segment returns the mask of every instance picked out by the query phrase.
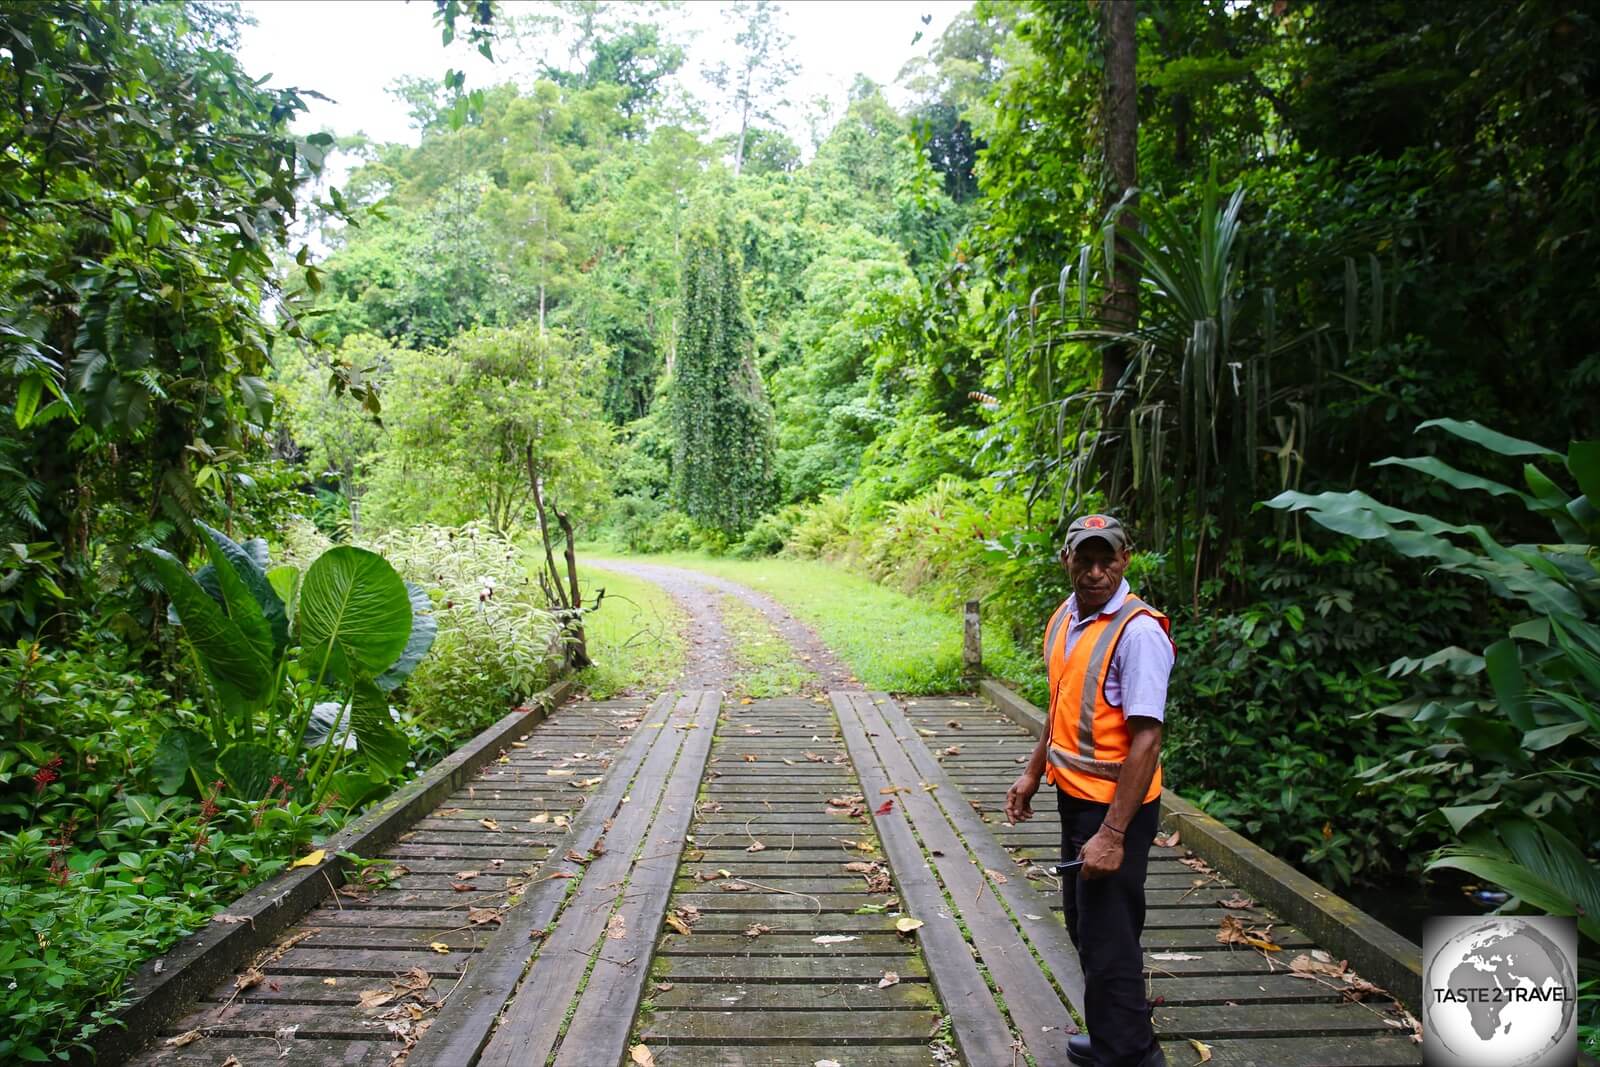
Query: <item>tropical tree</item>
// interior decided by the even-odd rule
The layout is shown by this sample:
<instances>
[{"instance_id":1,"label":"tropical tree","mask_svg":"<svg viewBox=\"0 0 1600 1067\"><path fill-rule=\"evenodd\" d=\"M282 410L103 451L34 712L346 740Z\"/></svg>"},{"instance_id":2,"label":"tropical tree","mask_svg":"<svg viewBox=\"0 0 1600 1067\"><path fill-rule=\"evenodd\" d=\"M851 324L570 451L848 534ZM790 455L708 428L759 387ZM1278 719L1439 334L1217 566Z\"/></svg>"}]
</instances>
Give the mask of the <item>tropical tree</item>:
<instances>
[{"instance_id":1,"label":"tropical tree","mask_svg":"<svg viewBox=\"0 0 1600 1067\"><path fill-rule=\"evenodd\" d=\"M703 220L687 234L681 288L683 308L670 395L674 442L672 482L675 501L694 520L731 534L744 531L776 498L774 417L754 361L751 324L745 309L740 275L726 219L712 221Z\"/></svg>"}]
</instances>

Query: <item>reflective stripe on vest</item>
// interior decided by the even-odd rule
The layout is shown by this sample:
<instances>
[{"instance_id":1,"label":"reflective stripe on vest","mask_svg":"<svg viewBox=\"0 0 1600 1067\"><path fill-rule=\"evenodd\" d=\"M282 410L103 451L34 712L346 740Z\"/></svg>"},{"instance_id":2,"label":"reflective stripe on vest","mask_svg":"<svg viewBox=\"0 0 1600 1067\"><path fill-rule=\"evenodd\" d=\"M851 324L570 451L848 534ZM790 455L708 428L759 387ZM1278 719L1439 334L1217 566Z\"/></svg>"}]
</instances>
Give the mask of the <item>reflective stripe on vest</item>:
<instances>
[{"instance_id":1,"label":"reflective stripe on vest","mask_svg":"<svg viewBox=\"0 0 1600 1067\"><path fill-rule=\"evenodd\" d=\"M1077 644L1069 657L1061 630L1068 626L1069 613L1064 603L1047 628L1046 660L1051 674L1051 689L1047 778L1072 795L1101 802L1111 801L1124 761L1097 757L1095 724L1098 714L1113 735L1100 737L1099 749L1126 754L1132 741L1124 721L1108 714L1114 707L1104 700L1104 682L1117 644L1128 623L1139 614L1148 614L1167 628L1166 618L1130 594L1113 616L1096 618L1086 628L1078 643L1088 641L1087 656L1080 656ZM1145 800L1153 799L1161 791L1161 771L1158 764ZM1082 662L1082 670L1071 680L1076 690L1067 685L1070 661Z\"/></svg>"}]
</instances>

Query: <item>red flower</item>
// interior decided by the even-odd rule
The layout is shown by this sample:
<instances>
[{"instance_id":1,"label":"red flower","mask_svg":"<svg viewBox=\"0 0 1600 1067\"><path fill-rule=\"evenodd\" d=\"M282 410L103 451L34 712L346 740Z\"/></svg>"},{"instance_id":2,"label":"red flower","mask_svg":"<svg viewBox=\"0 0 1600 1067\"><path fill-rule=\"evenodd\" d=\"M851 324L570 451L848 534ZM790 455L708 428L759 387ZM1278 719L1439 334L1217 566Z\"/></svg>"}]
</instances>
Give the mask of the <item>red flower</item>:
<instances>
[{"instance_id":1,"label":"red flower","mask_svg":"<svg viewBox=\"0 0 1600 1067\"><path fill-rule=\"evenodd\" d=\"M39 768L33 776L36 786L36 793L42 793L49 784L60 778L59 769L63 763L63 757L56 756Z\"/></svg>"}]
</instances>

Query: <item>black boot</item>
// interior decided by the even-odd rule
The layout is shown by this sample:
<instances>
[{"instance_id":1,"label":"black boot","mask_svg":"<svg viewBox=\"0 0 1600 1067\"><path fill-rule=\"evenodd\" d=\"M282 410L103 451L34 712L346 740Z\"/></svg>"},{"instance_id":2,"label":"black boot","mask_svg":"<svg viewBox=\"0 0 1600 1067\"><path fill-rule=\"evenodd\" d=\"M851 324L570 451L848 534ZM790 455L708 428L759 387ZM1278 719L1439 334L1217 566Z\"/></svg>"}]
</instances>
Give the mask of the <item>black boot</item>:
<instances>
[{"instance_id":1,"label":"black boot","mask_svg":"<svg viewBox=\"0 0 1600 1067\"><path fill-rule=\"evenodd\" d=\"M1091 1040L1088 1034L1081 1034L1068 1035L1067 1055L1070 1062L1081 1067L1093 1067L1094 1063ZM1140 1067L1169 1067L1159 1042L1154 1042L1140 1063Z\"/></svg>"}]
</instances>

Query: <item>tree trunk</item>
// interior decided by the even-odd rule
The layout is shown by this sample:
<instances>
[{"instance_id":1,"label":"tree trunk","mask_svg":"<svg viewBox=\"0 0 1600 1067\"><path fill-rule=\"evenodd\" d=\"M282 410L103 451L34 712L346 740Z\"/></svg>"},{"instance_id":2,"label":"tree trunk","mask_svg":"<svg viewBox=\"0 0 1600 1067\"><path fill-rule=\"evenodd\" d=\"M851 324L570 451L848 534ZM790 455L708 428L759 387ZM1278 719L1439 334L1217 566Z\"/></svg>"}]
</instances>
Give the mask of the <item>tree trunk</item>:
<instances>
[{"instance_id":1,"label":"tree trunk","mask_svg":"<svg viewBox=\"0 0 1600 1067\"><path fill-rule=\"evenodd\" d=\"M1105 69L1102 126L1104 132L1105 210L1110 211L1137 183L1137 156L1138 122L1136 67L1137 57L1135 0L1101 0L1100 15L1105 47ZM1117 259L1100 313L1112 329L1132 330L1138 323L1138 270L1127 258L1133 249L1120 237L1116 242ZM1103 347L1101 388L1108 393L1115 389L1128 365L1128 346L1114 343ZM1131 196L1117 219L1118 226L1132 226L1134 221L1129 210L1137 200ZM1108 396L1106 412L1109 420L1112 405Z\"/></svg>"}]
</instances>

